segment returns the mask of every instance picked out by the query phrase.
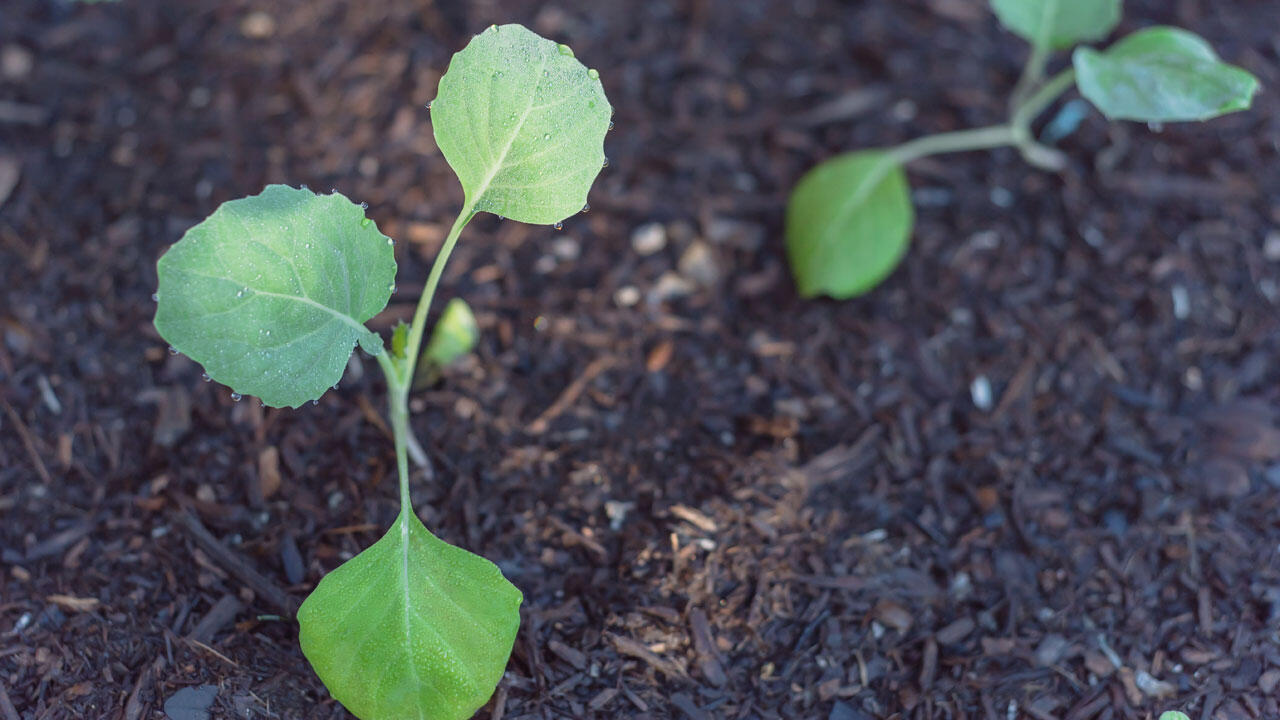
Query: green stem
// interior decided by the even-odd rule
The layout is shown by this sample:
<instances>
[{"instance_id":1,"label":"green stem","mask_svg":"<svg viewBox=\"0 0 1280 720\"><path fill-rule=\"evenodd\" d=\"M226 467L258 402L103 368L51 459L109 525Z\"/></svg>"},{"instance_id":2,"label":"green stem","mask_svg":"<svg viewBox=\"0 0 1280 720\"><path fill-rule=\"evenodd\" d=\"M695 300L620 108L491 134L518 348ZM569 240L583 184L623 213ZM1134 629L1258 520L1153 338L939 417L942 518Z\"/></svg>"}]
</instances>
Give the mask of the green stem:
<instances>
[{"instance_id":1,"label":"green stem","mask_svg":"<svg viewBox=\"0 0 1280 720\"><path fill-rule=\"evenodd\" d=\"M1015 111L1032 91L1043 81L1048 60L1051 53L1047 43L1038 42L1032 45L1031 52L1020 76L1010 96L1010 110Z\"/></svg>"},{"instance_id":2,"label":"green stem","mask_svg":"<svg viewBox=\"0 0 1280 720\"><path fill-rule=\"evenodd\" d=\"M427 317L446 264L463 229L474 215L473 205L467 203L458 215L433 263L409 329L404 358L392 357L389 351L376 356L386 377L388 386L388 410L394 439L400 490L401 513L412 512L409 486L408 449L411 432L409 424L408 396L412 385Z\"/></svg>"},{"instance_id":3,"label":"green stem","mask_svg":"<svg viewBox=\"0 0 1280 720\"><path fill-rule=\"evenodd\" d=\"M917 159L938 154L995 148L1010 145L1016 143L1016 136L1011 125L997 125L985 127L937 134L921 137L894 147L887 151L887 158L898 164L905 164Z\"/></svg>"}]
</instances>

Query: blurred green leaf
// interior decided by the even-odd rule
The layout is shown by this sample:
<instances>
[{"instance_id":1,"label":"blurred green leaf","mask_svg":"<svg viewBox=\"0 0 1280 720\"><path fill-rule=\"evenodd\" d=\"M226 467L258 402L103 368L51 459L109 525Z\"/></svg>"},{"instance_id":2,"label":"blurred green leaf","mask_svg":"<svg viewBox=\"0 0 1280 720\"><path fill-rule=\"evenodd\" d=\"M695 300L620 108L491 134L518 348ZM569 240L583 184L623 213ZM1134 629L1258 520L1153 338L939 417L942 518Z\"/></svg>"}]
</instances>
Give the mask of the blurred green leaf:
<instances>
[{"instance_id":1,"label":"blurred green leaf","mask_svg":"<svg viewBox=\"0 0 1280 720\"><path fill-rule=\"evenodd\" d=\"M1191 720L1185 713L1178 711L1165 711L1160 715L1159 720Z\"/></svg>"},{"instance_id":2,"label":"blurred green leaf","mask_svg":"<svg viewBox=\"0 0 1280 720\"><path fill-rule=\"evenodd\" d=\"M805 297L824 295L844 299L869 291L886 278L896 267L907 250L914 219L907 181L902 167L881 151L863 151L838 156L819 165L804 176L793 191L786 213L786 243L788 259L801 295Z\"/></svg>"},{"instance_id":3,"label":"blurred green leaf","mask_svg":"<svg viewBox=\"0 0 1280 720\"><path fill-rule=\"evenodd\" d=\"M1107 36L1118 24L1121 14L1121 0L991 0L991 7L1004 27L1033 44L1043 44L1052 49L1068 48L1079 43L1098 40Z\"/></svg>"},{"instance_id":4,"label":"blurred green leaf","mask_svg":"<svg viewBox=\"0 0 1280 720\"><path fill-rule=\"evenodd\" d=\"M1151 122L1200 121L1249 108L1259 85L1257 78L1241 68L1221 62L1211 46L1196 34L1177 28L1160 26L1146 29L1127 36L1101 52L1088 48L1077 48L1073 57L1079 89L1107 118Z\"/></svg>"},{"instance_id":5,"label":"blurred green leaf","mask_svg":"<svg viewBox=\"0 0 1280 720\"><path fill-rule=\"evenodd\" d=\"M479 337L479 330L476 319L468 304L460 298L453 298L447 304L435 327L424 351L424 356L427 361L438 366L446 366L473 350Z\"/></svg>"},{"instance_id":6,"label":"blurred green leaf","mask_svg":"<svg viewBox=\"0 0 1280 720\"><path fill-rule=\"evenodd\" d=\"M493 26L475 37L468 46L454 56L432 104L432 120L436 142L462 183L468 207L527 223L554 224L586 207L588 190L606 162L602 143L609 127L612 110L604 94L597 72L582 65L566 45L558 45L518 25Z\"/></svg>"},{"instance_id":7,"label":"blurred green leaf","mask_svg":"<svg viewBox=\"0 0 1280 720\"><path fill-rule=\"evenodd\" d=\"M490 561L444 542L430 533L411 510L405 509L383 538L324 577L298 611L301 650L332 695L360 720L466 720L489 699L504 671L517 632L522 595Z\"/></svg>"},{"instance_id":8,"label":"blurred green leaf","mask_svg":"<svg viewBox=\"0 0 1280 720\"><path fill-rule=\"evenodd\" d=\"M231 387L235 393L259 396L266 405L296 407L321 395L340 380L355 343L374 355L383 351L381 339L362 324L386 306L397 268L391 243L364 214L363 209L340 194L318 195L305 189L270 184L261 194L226 202L166 251L158 262L156 329L171 346L201 364L211 378Z\"/></svg>"}]
</instances>

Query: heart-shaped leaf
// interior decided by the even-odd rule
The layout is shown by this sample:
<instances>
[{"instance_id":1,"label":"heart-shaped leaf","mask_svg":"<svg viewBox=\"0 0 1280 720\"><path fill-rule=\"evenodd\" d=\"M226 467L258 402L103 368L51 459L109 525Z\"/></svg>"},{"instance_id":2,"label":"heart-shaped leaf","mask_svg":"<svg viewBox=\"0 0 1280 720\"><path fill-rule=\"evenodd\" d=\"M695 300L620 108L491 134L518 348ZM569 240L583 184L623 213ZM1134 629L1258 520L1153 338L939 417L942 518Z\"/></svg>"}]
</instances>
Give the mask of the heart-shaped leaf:
<instances>
[{"instance_id":1,"label":"heart-shaped leaf","mask_svg":"<svg viewBox=\"0 0 1280 720\"><path fill-rule=\"evenodd\" d=\"M1073 56L1078 86L1082 94L1109 118L1153 122L1200 121L1249 108L1259 85L1257 78L1241 68L1222 62L1209 44L1197 35L1175 27L1159 26L1133 33L1101 52L1088 48L1078 48Z\"/></svg>"},{"instance_id":2,"label":"heart-shaped leaf","mask_svg":"<svg viewBox=\"0 0 1280 720\"><path fill-rule=\"evenodd\" d=\"M340 380L355 342L374 354L382 351L382 341L362 324L387 305L397 268L390 242L364 214L363 209L340 194L318 195L308 190L272 184L258 195L227 202L189 231L158 260L159 283L155 327L169 345L200 363L211 378L231 387L235 393L259 396L268 406L296 406L319 397Z\"/></svg>"},{"instance_id":3,"label":"heart-shaped leaf","mask_svg":"<svg viewBox=\"0 0 1280 720\"><path fill-rule=\"evenodd\" d=\"M863 151L838 156L819 165L807 173L797 185L789 201L786 216L786 245L788 259L800 293L804 297L823 295L844 299L869 291L887 277L899 263L907 249L914 220L906 177L900 165L881 151Z\"/></svg>"},{"instance_id":4,"label":"heart-shaped leaf","mask_svg":"<svg viewBox=\"0 0 1280 720\"><path fill-rule=\"evenodd\" d=\"M1004 27L1031 43L1054 49L1067 48L1082 42L1089 42L1104 38L1115 28L1121 16L1121 0L990 0L993 10Z\"/></svg>"},{"instance_id":5,"label":"heart-shaped leaf","mask_svg":"<svg viewBox=\"0 0 1280 720\"><path fill-rule=\"evenodd\" d=\"M493 26L480 34L454 56L431 105L433 128L437 144L461 181L468 208L528 223L554 224L584 209L588 191L606 161L602 146L612 112L596 72L581 65L567 45L558 45L518 25Z\"/></svg>"},{"instance_id":6,"label":"heart-shaped leaf","mask_svg":"<svg viewBox=\"0 0 1280 720\"><path fill-rule=\"evenodd\" d=\"M332 695L361 720L465 720L487 701L503 674L517 632L522 595L490 561L443 542L431 534L411 511L403 510L384 538L325 576L298 611L302 651Z\"/></svg>"}]
</instances>

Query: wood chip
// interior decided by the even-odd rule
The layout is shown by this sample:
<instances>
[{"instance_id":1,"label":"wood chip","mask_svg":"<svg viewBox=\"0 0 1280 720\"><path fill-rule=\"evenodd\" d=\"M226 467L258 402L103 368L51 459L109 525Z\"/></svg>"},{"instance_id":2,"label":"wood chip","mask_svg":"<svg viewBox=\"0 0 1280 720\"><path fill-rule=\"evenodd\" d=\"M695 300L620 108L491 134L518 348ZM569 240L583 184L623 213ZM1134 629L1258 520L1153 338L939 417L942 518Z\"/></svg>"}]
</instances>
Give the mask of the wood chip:
<instances>
[{"instance_id":1,"label":"wood chip","mask_svg":"<svg viewBox=\"0 0 1280 720\"><path fill-rule=\"evenodd\" d=\"M78 597L67 595L55 594L47 596L47 600L67 610L74 612L88 612L97 608L100 602L97 598L87 597Z\"/></svg>"},{"instance_id":2,"label":"wood chip","mask_svg":"<svg viewBox=\"0 0 1280 720\"><path fill-rule=\"evenodd\" d=\"M619 653L645 662L656 670L674 678L684 679L688 676L679 665L672 661L658 655L642 643L627 637L611 634L610 638Z\"/></svg>"}]
</instances>

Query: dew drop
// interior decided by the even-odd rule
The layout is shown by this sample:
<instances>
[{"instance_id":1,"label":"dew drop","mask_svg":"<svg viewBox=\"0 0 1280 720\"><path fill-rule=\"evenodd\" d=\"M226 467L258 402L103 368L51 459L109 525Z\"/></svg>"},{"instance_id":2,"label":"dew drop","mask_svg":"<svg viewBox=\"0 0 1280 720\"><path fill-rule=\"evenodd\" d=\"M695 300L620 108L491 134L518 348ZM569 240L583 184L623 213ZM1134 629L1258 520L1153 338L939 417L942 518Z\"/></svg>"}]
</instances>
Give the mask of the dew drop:
<instances>
[{"instance_id":1,"label":"dew drop","mask_svg":"<svg viewBox=\"0 0 1280 720\"><path fill-rule=\"evenodd\" d=\"M549 133L545 133L543 137L544 140L549 140L551 139L551 135Z\"/></svg>"},{"instance_id":2,"label":"dew drop","mask_svg":"<svg viewBox=\"0 0 1280 720\"><path fill-rule=\"evenodd\" d=\"M614 121L610 121L607 128L610 131L614 129L615 125Z\"/></svg>"},{"instance_id":3,"label":"dew drop","mask_svg":"<svg viewBox=\"0 0 1280 720\"><path fill-rule=\"evenodd\" d=\"M599 79L599 74L597 70L593 68L588 70L588 76L592 79Z\"/></svg>"},{"instance_id":4,"label":"dew drop","mask_svg":"<svg viewBox=\"0 0 1280 720\"><path fill-rule=\"evenodd\" d=\"M568 45L562 44L558 44L558 50L561 55L572 57L574 56L572 49Z\"/></svg>"},{"instance_id":5,"label":"dew drop","mask_svg":"<svg viewBox=\"0 0 1280 720\"><path fill-rule=\"evenodd\" d=\"M168 349L169 354L175 356L179 354L178 350L174 346L170 345Z\"/></svg>"},{"instance_id":6,"label":"dew drop","mask_svg":"<svg viewBox=\"0 0 1280 720\"><path fill-rule=\"evenodd\" d=\"M318 399L313 399L311 402L312 407L313 406L317 406L319 404L319 400Z\"/></svg>"},{"instance_id":7,"label":"dew drop","mask_svg":"<svg viewBox=\"0 0 1280 720\"><path fill-rule=\"evenodd\" d=\"M309 186L306 184L300 184L300 189L305 191L309 190Z\"/></svg>"},{"instance_id":8,"label":"dew drop","mask_svg":"<svg viewBox=\"0 0 1280 720\"><path fill-rule=\"evenodd\" d=\"M556 222L554 225L554 229L558 231L563 229L563 222Z\"/></svg>"},{"instance_id":9,"label":"dew drop","mask_svg":"<svg viewBox=\"0 0 1280 720\"><path fill-rule=\"evenodd\" d=\"M495 80L499 79L503 77L503 72L501 71L495 71L492 76L494 80Z\"/></svg>"},{"instance_id":10,"label":"dew drop","mask_svg":"<svg viewBox=\"0 0 1280 720\"><path fill-rule=\"evenodd\" d=\"M581 211L581 213L585 214L590 212L590 207L589 203L585 204Z\"/></svg>"},{"instance_id":11,"label":"dew drop","mask_svg":"<svg viewBox=\"0 0 1280 720\"><path fill-rule=\"evenodd\" d=\"M159 301L159 297L158 293L154 293L150 296L153 302L157 302Z\"/></svg>"},{"instance_id":12,"label":"dew drop","mask_svg":"<svg viewBox=\"0 0 1280 720\"><path fill-rule=\"evenodd\" d=\"M609 167L609 161L607 157L605 157L601 166L605 168Z\"/></svg>"},{"instance_id":13,"label":"dew drop","mask_svg":"<svg viewBox=\"0 0 1280 720\"><path fill-rule=\"evenodd\" d=\"M204 382L210 382L211 380L211 376L207 373L202 373L201 377Z\"/></svg>"},{"instance_id":14,"label":"dew drop","mask_svg":"<svg viewBox=\"0 0 1280 720\"><path fill-rule=\"evenodd\" d=\"M244 296L244 289L243 289L239 291L238 291L236 295L237 298L240 298Z\"/></svg>"},{"instance_id":15,"label":"dew drop","mask_svg":"<svg viewBox=\"0 0 1280 720\"><path fill-rule=\"evenodd\" d=\"M371 221L369 218L363 218L360 223L361 227L368 227Z\"/></svg>"},{"instance_id":16,"label":"dew drop","mask_svg":"<svg viewBox=\"0 0 1280 720\"><path fill-rule=\"evenodd\" d=\"M498 26L495 24L491 24L488 29L490 32L497 33L499 30Z\"/></svg>"},{"instance_id":17,"label":"dew drop","mask_svg":"<svg viewBox=\"0 0 1280 720\"><path fill-rule=\"evenodd\" d=\"M339 383L335 383L332 387L332 390L336 390L335 391L339 389Z\"/></svg>"},{"instance_id":18,"label":"dew drop","mask_svg":"<svg viewBox=\"0 0 1280 720\"><path fill-rule=\"evenodd\" d=\"M389 246L393 246L395 241L391 238L387 238L387 243Z\"/></svg>"},{"instance_id":19,"label":"dew drop","mask_svg":"<svg viewBox=\"0 0 1280 720\"><path fill-rule=\"evenodd\" d=\"M367 202L362 202L361 201L360 206L362 210L367 210L369 206Z\"/></svg>"},{"instance_id":20,"label":"dew drop","mask_svg":"<svg viewBox=\"0 0 1280 720\"><path fill-rule=\"evenodd\" d=\"M337 193L336 188L332 188L331 186L330 194L335 194Z\"/></svg>"},{"instance_id":21,"label":"dew drop","mask_svg":"<svg viewBox=\"0 0 1280 720\"><path fill-rule=\"evenodd\" d=\"M261 407L265 407L265 401L264 401L260 399L259 402L259 406Z\"/></svg>"},{"instance_id":22,"label":"dew drop","mask_svg":"<svg viewBox=\"0 0 1280 720\"><path fill-rule=\"evenodd\" d=\"M430 101L426 104L425 108L430 111L433 107L434 101Z\"/></svg>"},{"instance_id":23,"label":"dew drop","mask_svg":"<svg viewBox=\"0 0 1280 720\"><path fill-rule=\"evenodd\" d=\"M544 69L543 72L543 76L545 77L549 77L550 75L550 71Z\"/></svg>"},{"instance_id":24,"label":"dew drop","mask_svg":"<svg viewBox=\"0 0 1280 720\"><path fill-rule=\"evenodd\" d=\"M396 285L394 283L390 285L389 286L389 292L391 293L395 293L397 289Z\"/></svg>"},{"instance_id":25,"label":"dew drop","mask_svg":"<svg viewBox=\"0 0 1280 720\"><path fill-rule=\"evenodd\" d=\"M234 402L240 402L243 396L240 393L232 392L230 396Z\"/></svg>"}]
</instances>

